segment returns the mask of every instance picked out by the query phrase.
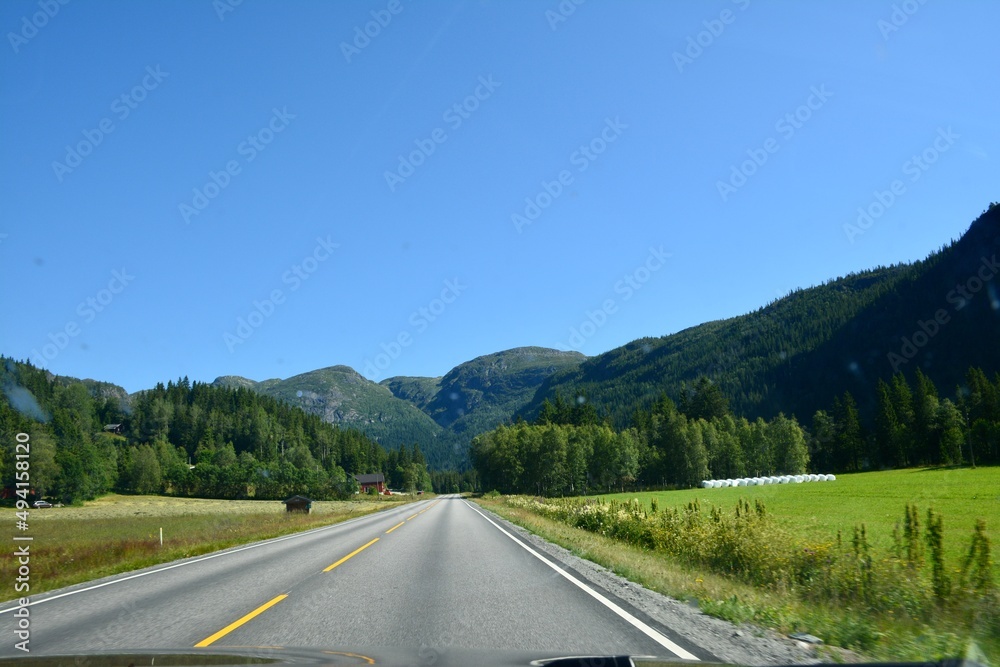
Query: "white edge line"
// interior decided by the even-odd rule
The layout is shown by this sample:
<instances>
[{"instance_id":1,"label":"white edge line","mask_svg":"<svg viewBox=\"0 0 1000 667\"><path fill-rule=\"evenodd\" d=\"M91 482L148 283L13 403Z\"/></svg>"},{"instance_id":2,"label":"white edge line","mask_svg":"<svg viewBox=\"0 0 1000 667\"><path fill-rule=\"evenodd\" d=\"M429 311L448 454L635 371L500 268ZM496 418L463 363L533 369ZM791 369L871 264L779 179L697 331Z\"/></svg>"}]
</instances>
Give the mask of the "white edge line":
<instances>
[{"instance_id":1,"label":"white edge line","mask_svg":"<svg viewBox=\"0 0 1000 667\"><path fill-rule=\"evenodd\" d=\"M698 657L681 647L650 626L623 609L610 600L571 575L561 569L492 520L476 507L467 501L464 501L467 505L501 532L553 570L594 598L624 620L635 627L654 641L673 653L679 658L696 661L700 661Z\"/></svg>"},{"instance_id":2,"label":"white edge line","mask_svg":"<svg viewBox=\"0 0 1000 667\"><path fill-rule=\"evenodd\" d=\"M382 512L376 512L371 514L330 525L268 540L240 547L231 548L192 560L187 560L153 570L130 575L90 586L47 597L28 603L25 607L33 606L54 600L142 577L232 554L268 545L287 540L306 536L314 533L332 529L376 516ZM0 615L22 608L16 604L16 600L9 600L3 604L14 602L15 606L0 611Z\"/></svg>"}]
</instances>

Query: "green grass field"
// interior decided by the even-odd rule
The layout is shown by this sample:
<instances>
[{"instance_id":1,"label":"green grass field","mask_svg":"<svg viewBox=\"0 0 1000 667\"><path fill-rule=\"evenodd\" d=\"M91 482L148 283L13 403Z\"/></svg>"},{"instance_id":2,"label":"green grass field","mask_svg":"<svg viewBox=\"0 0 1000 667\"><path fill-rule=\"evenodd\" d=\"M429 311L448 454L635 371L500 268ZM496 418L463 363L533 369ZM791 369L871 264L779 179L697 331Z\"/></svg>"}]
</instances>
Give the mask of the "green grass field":
<instances>
[{"instance_id":1,"label":"green grass field","mask_svg":"<svg viewBox=\"0 0 1000 667\"><path fill-rule=\"evenodd\" d=\"M614 494L599 497L622 501L637 498L648 507L654 497L661 508L681 506L697 499L705 506L715 505L728 511L742 498L763 500L769 513L781 521L784 527L813 543L831 542L839 529L848 540L855 525L865 523L871 544L879 549L891 548L894 525L903 518L906 503L917 503L922 524L926 521L926 508L931 507L944 517L946 556L954 561L966 553L976 518L986 519L987 532L993 547L995 577L1000 578L1000 467L982 467L977 469L959 468L912 469L839 475L836 481L768 486Z\"/></svg>"},{"instance_id":2,"label":"green grass field","mask_svg":"<svg viewBox=\"0 0 1000 667\"><path fill-rule=\"evenodd\" d=\"M109 495L79 506L30 510L28 535L33 537L31 544L31 595L98 578L247 543L336 523L430 496L361 496L351 501L315 501L311 514L287 513L281 501L191 499L174 497ZM0 561L0 578L12 582L16 576L17 559L7 558ZM19 597L11 585L0 601ZM163 545L159 542L161 527L163 531Z\"/></svg>"},{"instance_id":3,"label":"green grass field","mask_svg":"<svg viewBox=\"0 0 1000 667\"><path fill-rule=\"evenodd\" d=\"M787 633L808 631L827 642L823 659L852 662L863 658L917 660L960 655L973 650L1000 656L1000 628L994 588L984 584L952 590L951 584L964 586L962 565L972 540L976 518L985 520L991 546L993 581L1000 585L1000 467L972 469L915 469L838 476L836 482L602 495L603 505L587 505L580 499L540 499L522 496L484 496L476 501L505 518L645 586L678 599L696 601L703 612L736 623L748 622ZM920 543L925 542L928 506L944 519L944 574L951 583L940 589L934 588L929 544L923 564L914 569L890 557L895 523L903 520L906 503L916 503L921 524ZM864 523L871 551L852 543L854 527ZM658 513L632 509L633 498L648 508L656 498ZM760 524L755 509L757 500L763 501L767 511ZM692 513L683 508L697 499L701 510ZM736 517L736 505L743 500L743 524ZM711 546L719 542L728 545L724 554ZM832 546L840 529L844 546Z\"/></svg>"}]
</instances>

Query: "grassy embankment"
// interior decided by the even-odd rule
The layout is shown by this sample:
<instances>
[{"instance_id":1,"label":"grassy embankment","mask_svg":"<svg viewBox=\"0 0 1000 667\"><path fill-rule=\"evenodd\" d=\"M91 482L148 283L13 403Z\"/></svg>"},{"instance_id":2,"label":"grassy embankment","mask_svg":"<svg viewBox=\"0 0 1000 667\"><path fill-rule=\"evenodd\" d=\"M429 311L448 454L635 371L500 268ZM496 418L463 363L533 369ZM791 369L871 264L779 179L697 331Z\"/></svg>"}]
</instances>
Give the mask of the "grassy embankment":
<instances>
[{"instance_id":1,"label":"grassy embankment","mask_svg":"<svg viewBox=\"0 0 1000 667\"><path fill-rule=\"evenodd\" d=\"M1000 536L1000 468L891 471L838 476L837 482L605 495L597 498L542 501L523 497L479 499L484 506L542 536L650 588L679 599L696 600L704 612L736 622L748 622L785 632L810 632L829 644L854 649L875 658L923 659L964 653L973 645L995 660L1000 648L1000 611L995 589L1000 580L995 547ZM992 592L983 589L982 551L977 562L965 565L977 519L983 519L992 548ZM908 503L917 507L918 530L907 539L904 520ZM928 508L943 519L943 531L928 530ZM935 548L927 539L934 531L942 534ZM935 574L935 559L943 565ZM864 535L854 533L863 523Z\"/></svg>"},{"instance_id":2,"label":"grassy embankment","mask_svg":"<svg viewBox=\"0 0 1000 667\"><path fill-rule=\"evenodd\" d=\"M314 502L311 514L287 513L281 501L216 500L150 496L111 495L76 506L29 511L29 531L22 533L34 537L30 545L30 595L98 578L247 543L337 523L428 496L359 496L359 500ZM14 582L18 565L15 558L4 558L0 563L0 581ZM11 583L0 596L1 601L19 596ZM163 546L160 545L160 527L163 531ZM9 508L12 523L14 509Z\"/></svg>"}]
</instances>

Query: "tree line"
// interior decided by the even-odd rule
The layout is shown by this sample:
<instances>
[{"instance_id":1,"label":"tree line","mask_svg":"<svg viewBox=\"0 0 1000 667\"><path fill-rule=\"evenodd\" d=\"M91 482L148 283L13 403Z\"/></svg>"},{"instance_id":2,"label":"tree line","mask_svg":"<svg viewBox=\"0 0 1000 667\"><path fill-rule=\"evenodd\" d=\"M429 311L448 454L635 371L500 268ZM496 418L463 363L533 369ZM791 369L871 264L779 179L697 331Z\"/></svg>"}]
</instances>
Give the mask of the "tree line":
<instances>
[{"instance_id":1,"label":"tree line","mask_svg":"<svg viewBox=\"0 0 1000 667\"><path fill-rule=\"evenodd\" d=\"M357 490L353 474L385 472L390 480L399 473L401 485L431 488L425 462L416 447L404 456L398 451L389 452L357 430L339 428L284 402L241 388L224 388L182 379L136 394L130 401L79 381L56 377L27 363L1 358L0 383L4 390L0 406L0 471L5 489L14 486L14 445L16 433L25 432L31 436L31 479L35 493L69 502L90 499L112 491L143 494L160 493L198 497L278 499L299 493L318 499L345 497ZM118 434L104 429L108 424L121 424Z\"/></svg>"},{"instance_id":2,"label":"tree line","mask_svg":"<svg viewBox=\"0 0 1000 667\"><path fill-rule=\"evenodd\" d=\"M521 422L501 426L472 440L471 457L482 487L506 493L531 493L539 495L573 495L635 486L692 486L709 477L727 478L804 472L809 464L806 434L795 419L781 415L769 422L733 417L718 387L703 377L693 385L683 387L680 407L665 395L647 411L637 411L631 427L615 431L584 398L569 404L557 395L553 402L546 401L534 423Z\"/></svg>"},{"instance_id":3,"label":"tree line","mask_svg":"<svg viewBox=\"0 0 1000 667\"><path fill-rule=\"evenodd\" d=\"M849 391L834 400L831 410L819 410L813 415L810 439L810 452L815 466L832 471L850 471L932 465L1000 465L1000 372L990 380L981 368L968 368L964 383L955 390L954 398L941 398L933 381L918 368L911 382L900 372L888 382L879 378L874 389L874 397L864 397L877 405L872 423L867 426L859 416L858 403Z\"/></svg>"},{"instance_id":4,"label":"tree line","mask_svg":"<svg viewBox=\"0 0 1000 667\"><path fill-rule=\"evenodd\" d=\"M769 421L759 418L753 421L733 415L719 386L703 376L691 384L682 383L676 403L665 394L648 410L636 410L628 428L615 430L609 415L601 415L584 394L569 402L558 393L552 401L545 399L534 422L516 421L475 437L471 446L471 459L482 488L508 493L528 493L551 496L579 494L638 486L691 487L705 479L765 476L811 472L849 472L900 467L1000 463L1000 372L991 381L980 368L970 368L953 398L941 398L930 377L917 369L911 382L902 374L875 383L873 400L878 406L873 424L867 427L860 417L856 398L849 392L835 399L830 410L817 410L807 430L792 416L781 414Z\"/></svg>"}]
</instances>

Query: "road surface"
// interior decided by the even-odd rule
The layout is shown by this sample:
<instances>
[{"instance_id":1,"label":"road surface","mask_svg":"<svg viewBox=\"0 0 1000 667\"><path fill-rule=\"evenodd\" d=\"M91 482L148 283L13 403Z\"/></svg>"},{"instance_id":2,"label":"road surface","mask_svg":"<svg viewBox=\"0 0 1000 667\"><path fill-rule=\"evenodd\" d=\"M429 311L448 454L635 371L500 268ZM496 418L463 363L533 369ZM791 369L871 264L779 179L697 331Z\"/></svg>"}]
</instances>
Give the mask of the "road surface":
<instances>
[{"instance_id":1,"label":"road surface","mask_svg":"<svg viewBox=\"0 0 1000 667\"><path fill-rule=\"evenodd\" d=\"M654 622L516 537L509 525L460 497L442 497L407 505L331 526L32 597L30 611L30 654L127 649L175 649L288 646L338 648L395 647L435 655L459 648L600 654L674 655L689 659L711 659L713 655ZM17 655L12 602L0 608L0 655Z\"/></svg>"}]
</instances>

